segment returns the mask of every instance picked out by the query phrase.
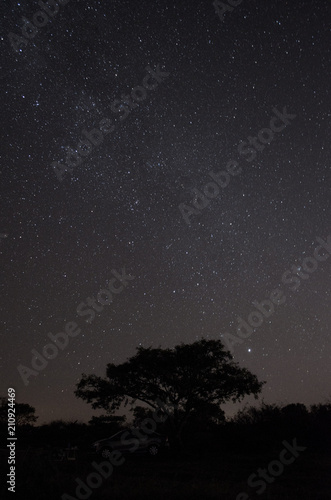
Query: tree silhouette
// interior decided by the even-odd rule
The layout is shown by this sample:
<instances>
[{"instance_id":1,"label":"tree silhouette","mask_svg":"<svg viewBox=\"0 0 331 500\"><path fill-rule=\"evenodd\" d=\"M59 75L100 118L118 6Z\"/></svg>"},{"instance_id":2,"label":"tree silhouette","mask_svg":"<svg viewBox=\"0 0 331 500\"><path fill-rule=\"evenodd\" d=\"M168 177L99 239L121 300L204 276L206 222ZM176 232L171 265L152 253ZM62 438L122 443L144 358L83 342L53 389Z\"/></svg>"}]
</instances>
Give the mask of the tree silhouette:
<instances>
[{"instance_id":1,"label":"tree silhouette","mask_svg":"<svg viewBox=\"0 0 331 500\"><path fill-rule=\"evenodd\" d=\"M147 404L153 409L170 416L170 421L173 436L179 440L184 427L192 415L206 415L206 411L223 420L223 412L219 406L229 400L234 402L242 400L246 395L253 394L256 399L261 391L264 382L259 382L256 376L251 373L245 368L240 368L237 363L233 362L231 353L225 350L221 340L208 340L202 339L191 344L180 344L171 349L137 347L137 354L120 365L108 364L105 378L83 374L75 392L76 396L91 404L93 409L104 408L110 414L119 409L122 403L130 398ZM164 405L163 409L159 410L161 401Z\"/></svg>"},{"instance_id":2,"label":"tree silhouette","mask_svg":"<svg viewBox=\"0 0 331 500\"><path fill-rule=\"evenodd\" d=\"M38 418L35 414L35 408L25 403L19 403L15 402L15 416L16 424L18 427L26 425L30 425L36 422ZM6 397L0 397L0 424L5 425L8 419L8 402Z\"/></svg>"}]
</instances>

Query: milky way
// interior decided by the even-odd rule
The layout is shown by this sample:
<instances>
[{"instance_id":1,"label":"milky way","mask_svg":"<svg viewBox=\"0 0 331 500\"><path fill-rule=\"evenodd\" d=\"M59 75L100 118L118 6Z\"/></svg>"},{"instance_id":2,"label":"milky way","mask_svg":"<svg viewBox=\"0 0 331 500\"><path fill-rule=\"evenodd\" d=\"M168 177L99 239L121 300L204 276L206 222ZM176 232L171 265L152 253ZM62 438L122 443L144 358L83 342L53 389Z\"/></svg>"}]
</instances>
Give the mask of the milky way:
<instances>
[{"instance_id":1,"label":"milky way","mask_svg":"<svg viewBox=\"0 0 331 500\"><path fill-rule=\"evenodd\" d=\"M312 404L330 399L330 255L331 249L330 202L330 1L259 1L225 2L234 6L221 13L211 1L180 2L120 1L62 1L53 14L32 1L7 3L1 6L2 161L0 247L2 268L1 395L14 386L17 400L35 406L40 423L58 418L87 420L93 412L72 394L82 373L104 374L108 362L120 363L135 353L137 345L169 347L203 337L232 343L234 360L267 382L261 394L267 402ZM72 334L44 368L33 369L31 349L41 354L45 345L68 325ZM17 367L24 366L34 371L26 385ZM109 284L116 272L135 277L124 285L119 279ZM90 306L95 314L81 315ZM94 307L83 303L95 297Z\"/></svg>"}]
</instances>

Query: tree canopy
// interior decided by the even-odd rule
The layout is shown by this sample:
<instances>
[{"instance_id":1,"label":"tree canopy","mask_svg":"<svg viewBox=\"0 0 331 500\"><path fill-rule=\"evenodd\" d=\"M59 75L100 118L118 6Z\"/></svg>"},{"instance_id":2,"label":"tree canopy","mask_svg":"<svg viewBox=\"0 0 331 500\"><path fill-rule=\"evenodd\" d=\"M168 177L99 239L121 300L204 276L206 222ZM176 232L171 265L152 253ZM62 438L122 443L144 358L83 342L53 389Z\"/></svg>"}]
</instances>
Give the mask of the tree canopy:
<instances>
[{"instance_id":1,"label":"tree canopy","mask_svg":"<svg viewBox=\"0 0 331 500\"><path fill-rule=\"evenodd\" d=\"M38 418L35 414L35 408L25 403L19 403L15 402L15 422L17 426L32 425L36 422ZM6 397L0 397L0 424L6 424L8 419L8 402Z\"/></svg>"},{"instance_id":2,"label":"tree canopy","mask_svg":"<svg viewBox=\"0 0 331 500\"><path fill-rule=\"evenodd\" d=\"M191 344L183 344L177 345L172 349L150 348L138 347L137 353L122 364L116 365L111 363L107 365L105 379L94 374L89 375L83 374L75 392L76 396L91 404L93 409L102 408L111 414L120 408L121 404L131 398L134 402L138 400L147 404L152 408L158 409L160 400L166 407L174 429L178 435L190 416L209 413L215 417L223 418L224 414L219 405L228 401L240 401L247 395L253 395L256 399L261 391L264 382L260 382L255 375L245 368L240 368L238 364L234 362L231 353L225 350L221 341L202 339Z\"/></svg>"}]
</instances>

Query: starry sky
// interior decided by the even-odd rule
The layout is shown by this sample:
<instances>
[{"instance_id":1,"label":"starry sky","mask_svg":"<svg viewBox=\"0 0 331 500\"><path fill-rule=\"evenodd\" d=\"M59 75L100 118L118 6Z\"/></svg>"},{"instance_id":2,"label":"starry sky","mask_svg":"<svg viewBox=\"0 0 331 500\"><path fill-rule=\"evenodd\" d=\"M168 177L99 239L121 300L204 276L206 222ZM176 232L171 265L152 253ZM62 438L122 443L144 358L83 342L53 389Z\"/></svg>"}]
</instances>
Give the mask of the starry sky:
<instances>
[{"instance_id":1,"label":"starry sky","mask_svg":"<svg viewBox=\"0 0 331 500\"><path fill-rule=\"evenodd\" d=\"M107 362L120 363L136 353L136 346L170 347L202 338L223 340L226 333L237 337L238 317L244 320L277 288L286 298L250 335L233 345L234 360L267 382L261 394L267 403L319 403L331 397L330 296L330 252L319 249L320 260L311 260L321 239L331 238L330 213L330 0L244 0L220 14L211 0L193 1L64 0L54 16L37 15L39 2L10 0L1 4L1 168L2 172L0 242L1 266L1 394L6 395L8 386L15 388L17 401L33 405L41 423L60 418L86 421L94 414L87 404L75 398L73 391L82 373L104 375ZM31 367L32 348L41 353L50 336L64 331L66 323L75 321L81 331L25 385L17 366ZM132 278L107 306L99 307L90 323L76 312L78 305L96 296L123 267ZM197 198L211 180L209 172L225 171L230 159L239 170L215 198ZM108 134L88 151L81 144L84 130L99 129L103 119L108 119ZM266 141L275 109L292 115L285 128L278 118L272 140ZM261 131L262 142L245 154L237 148L243 141L247 143ZM187 224L180 209L184 206L192 211ZM53 165L65 165L59 180ZM73 156L69 168L64 162L69 150ZM32 18L40 27L31 28ZM153 77L152 70L164 76Z\"/></svg>"}]
</instances>

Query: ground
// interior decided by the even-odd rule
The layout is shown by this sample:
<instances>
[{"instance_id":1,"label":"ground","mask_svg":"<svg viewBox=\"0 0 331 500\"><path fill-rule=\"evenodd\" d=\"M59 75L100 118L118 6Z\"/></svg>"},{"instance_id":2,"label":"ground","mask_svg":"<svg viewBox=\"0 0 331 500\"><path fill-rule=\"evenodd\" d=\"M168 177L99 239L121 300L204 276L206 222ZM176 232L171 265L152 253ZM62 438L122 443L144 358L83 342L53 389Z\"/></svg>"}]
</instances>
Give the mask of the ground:
<instances>
[{"instance_id":1,"label":"ground","mask_svg":"<svg viewBox=\"0 0 331 500\"><path fill-rule=\"evenodd\" d=\"M204 452L188 453L175 456L165 455L154 458L128 455L123 464L115 468L110 478L102 480L100 486L84 496L93 500L147 500L151 499L164 500L245 500L259 498L266 500L331 500L331 454L303 452L292 464L285 467L284 472L266 487L265 491L258 496L255 492L259 489L248 486L247 481L249 476L261 468L267 467L270 462L278 458L279 450L270 450L269 452L257 454L244 454L232 452ZM16 498L27 498L27 491L33 500L78 499L75 492L77 485L76 479L79 478L85 483L90 473L95 472L92 462L100 463L103 459L91 453L78 451L76 461L57 461L51 458L49 450L18 450L17 459L17 482L18 486ZM6 451L2 450L1 455L6 455ZM65 492L68 496L62 497ZM238 496L242 492L242 497Z\"/></svg>"}]
</instances>

